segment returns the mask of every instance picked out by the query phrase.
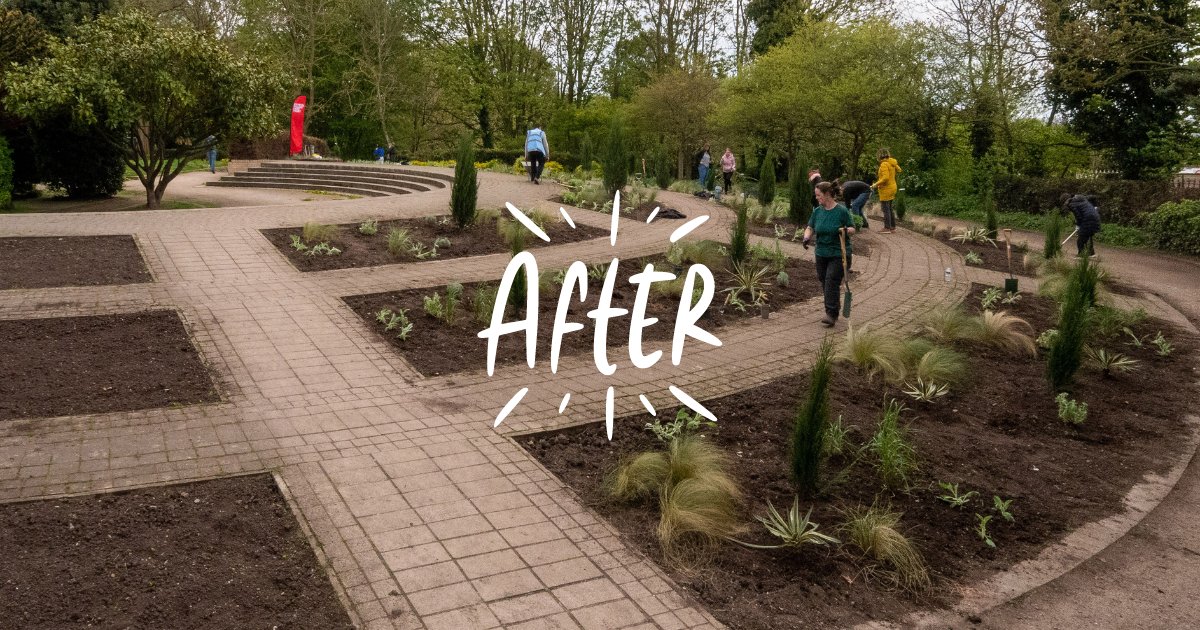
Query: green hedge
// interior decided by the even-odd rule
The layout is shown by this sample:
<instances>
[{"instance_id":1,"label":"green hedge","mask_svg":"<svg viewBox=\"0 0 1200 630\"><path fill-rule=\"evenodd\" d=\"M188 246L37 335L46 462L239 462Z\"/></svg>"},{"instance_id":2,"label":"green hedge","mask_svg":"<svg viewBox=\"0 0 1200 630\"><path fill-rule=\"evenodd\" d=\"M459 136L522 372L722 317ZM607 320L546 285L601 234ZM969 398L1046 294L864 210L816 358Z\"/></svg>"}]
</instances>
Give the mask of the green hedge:
<instances>
[{"instance_id":1,"label":"green hedge","mask_svg":"<svg viewBox=\"0 0 1200 630\"><path fill-rule=\"evenodd\" d=\"M1043 213L1049 208L1057 208L1062 193L1092 195L1098 197L1102 221L1106 224L1139 225L1143 217L1153 212L1162 204L1187 199L1200 199L1200 188L1181 188L1173 186L1170 182L1090 179L1066 179L1000 176L996 178L994 197L1000 211L1015 212Z\"/></svg>"},{"instance_id":2,"label":"green hedge","mask_svg":"<svg viewBox=\"0 0 1200 630\"><path fill-rule=\"evenodd\" d=\"M12 208L13 170L13 163L7 141L4 136L0 136L0 210L6 210Z\"/></svg>"},{"instance_id":3,"label":"green hedge","mask_svg":"<svg viewBox=\"0 0 1200 630\"><path fill-rule=\"evenodd\" d=\"M1162 249L1200 256L1200 201L1188 200L1179 202L1162 204L1158 209L1146 216L1145 222L1155 246Z\"/></svg>"}]
</instances>

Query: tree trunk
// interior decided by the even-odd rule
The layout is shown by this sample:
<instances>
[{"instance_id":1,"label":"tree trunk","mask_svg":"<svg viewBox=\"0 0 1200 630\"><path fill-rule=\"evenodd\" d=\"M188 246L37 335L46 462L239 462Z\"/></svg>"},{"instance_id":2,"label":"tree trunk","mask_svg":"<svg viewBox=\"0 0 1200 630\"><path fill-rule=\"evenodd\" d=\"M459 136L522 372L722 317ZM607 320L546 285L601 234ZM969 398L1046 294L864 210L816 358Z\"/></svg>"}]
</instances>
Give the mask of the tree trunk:
<instances>
[{"instance_id":1,"label":"tree trunk","mask_svg":"<svg viewBox=\"0 0 1200 630\"><path fill-rule=\"evenodd\" d=\"M158 209L160 205L160 195L156 194L155 187L152 182L144 183L146 194L146 209Z\"/></svg>"}]
</instances>

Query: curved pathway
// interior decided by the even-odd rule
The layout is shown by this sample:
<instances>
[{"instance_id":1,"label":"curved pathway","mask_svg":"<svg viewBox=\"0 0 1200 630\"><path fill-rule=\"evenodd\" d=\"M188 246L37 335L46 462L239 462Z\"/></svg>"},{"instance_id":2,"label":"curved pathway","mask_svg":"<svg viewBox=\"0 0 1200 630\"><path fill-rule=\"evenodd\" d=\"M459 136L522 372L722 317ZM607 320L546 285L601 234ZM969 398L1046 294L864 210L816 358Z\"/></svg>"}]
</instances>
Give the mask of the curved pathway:
<instances>
[{"instance_id":1,"label":"curved pathway","mask_svg":"<svg viewBox=\"0 0 1200 630\"><path fill-rule=\"evenodd\" d=\"M1200 512L1200 458L1193 456L1176 485L1163 500L1124 536L1058 578L983 613L981 627L998 629L1021 628L1069 629L1080 628L1147 629L1200 627L1200 603L1196 586L1200 581L1200 538L1194 521ZM1143 251L1100 246L1096 248L1105 266L1124 281L1176 308L1193 328L1200 327L1200 259L1154 251ZM1024 239L1032 248L1041 248L1042 235L1034 232L1014 232L1018 240ZM940 225L963 226L965 222L926 216ZM1181 380L1197 380L1194 374L1180 376Z\"/></svg>"},{"instance_id":2,"label":"curved pathway","mask_svg":"<svg viewBox=\"0 0 1200 630\"><path fill-rule=\"evenodd\" d=\"M529 628L714 627L720 624L678 590L654 564L625 546L618 535L507 436L513 433L590 422L604 418L604 393L611 384L616 390L616 415L637 411L643 393L658 407L671 402L665 383L675 384L698 399L719 396L805 370L823 336L820 297L721 332L723 347L689 345L683 367L663 363L638 371L622 360L612 378L597 377L590 356L567 357L556 376L544 368L503 367L490 379L479 371L424 379L340 301L340 296L496 278L508 261L505 255L301 274L257 231L264 228L444 214L450 189L397 197L190 210L0 216L0 231L7 235L134 234L156 282L138 285L0 291L0 319L67 316L167 308L178 310L223 391L222 402L180 408L13 421L0 424L0 501L50 497L270 470L279 474L354 620L364 628ZM962 299L968 276L957 253L904 230L885 240L871 234L872 254L857 261L854 320L858 325L901 326L931 308ZM538 263L547 267L661 253L675 224L621 220L616 248L605 239L538 249ZM506 201L557 212L553 186L533 187L515 177L481 173L480 207L499 207ZM732 216L721 207L689 196L662 193L663 199L691 216L713 215L694 237L724 238ZM497 431L491 427L498 409L522 386L530 393ZM575 209L574 220L606 229L611 217ZM574 392L568 414L558 415L557 405L566 391ZM788 254L812 255L788 242Z\"/></svg>"}]
</instances>

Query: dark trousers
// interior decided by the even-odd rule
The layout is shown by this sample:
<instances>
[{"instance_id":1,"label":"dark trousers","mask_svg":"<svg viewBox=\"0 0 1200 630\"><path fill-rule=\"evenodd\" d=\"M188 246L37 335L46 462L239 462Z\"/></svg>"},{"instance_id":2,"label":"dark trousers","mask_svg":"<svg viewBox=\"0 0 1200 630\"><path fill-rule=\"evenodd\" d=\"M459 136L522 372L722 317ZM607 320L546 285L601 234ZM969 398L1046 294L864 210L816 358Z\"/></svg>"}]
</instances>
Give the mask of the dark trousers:
<instances>
[{"instance_id":1,"label":"dark trousers","mask_svg":"<svg viewBox=\"0 0 1200 630\"><path fill-rule=\"evenodd\" d=\"M1092 239L1096 231L1085 231L1081 229L1077 236L1078 256L1081 256L1094 254L1094 246Z\"/></svg>"},{"instance_id":2,"label":"dark trousers","mask_svg":"<svg viewBox=\"0 0 1200 630\"><path fill-rule=\"evenodd\" d=\"M893 206L894 200L889 200L887 201L881 201L881 207L883 212L884 222L884 229L895 229L895 222L893 212Z\"/></svg>"},{"instance_id":3,"label":"dark trousers","mask_svg":"<svg viewBox=\"0 0 1200 630\"><path fill-rule=\"evenodd\" d=\"M818 279L823 284L825 311L828 316L836 320L840 312L840 292L844 274L841 257L833 257L815 256L815 266ZM848 266L852 266L852 254L846 256Z\"/></svg>"},{"instance_id":4,"label":"dark trousers","mask_svg":"<svg viewBox=\"0 0 1200 630\"><path fill-rule=\"evenodd\" d=\"M733 172L723 172L724 184L724 193L729 194L731 190L732 182Z\"/></svg>"},{"instance_id":5,"label":"dark trousers","mask_svg":"<svg viewBox=\"0 0 1200 630\"><path fill-rule=\"evenodd\" d=\"M540 179L546 160L544 153L537 150L529 151L530 173L530 177L531 181Z\"/></svg>"}]
</instances>

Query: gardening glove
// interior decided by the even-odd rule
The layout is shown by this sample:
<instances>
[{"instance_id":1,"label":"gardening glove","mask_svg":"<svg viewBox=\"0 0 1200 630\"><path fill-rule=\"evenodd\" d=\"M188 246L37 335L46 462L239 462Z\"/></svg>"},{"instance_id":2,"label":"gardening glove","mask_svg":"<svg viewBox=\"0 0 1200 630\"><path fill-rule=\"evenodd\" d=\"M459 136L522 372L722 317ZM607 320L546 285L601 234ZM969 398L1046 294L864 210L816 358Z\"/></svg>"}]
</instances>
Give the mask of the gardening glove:
<instances>
[{"instance_id":1,"label":"gardening glove","mask_svg":"<svg viewBox=\"0 0 1200 630\"><path fill-rule=\"evenodd\" d=\"M809 248L811 241L811 237L810 237L805 236L802 240L802 244L803 248L807 250Z\"/></svg>"}]
</instances>

